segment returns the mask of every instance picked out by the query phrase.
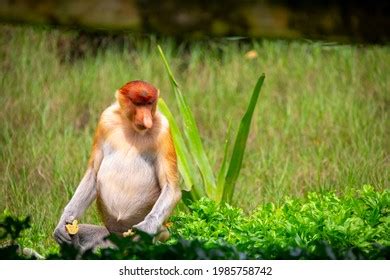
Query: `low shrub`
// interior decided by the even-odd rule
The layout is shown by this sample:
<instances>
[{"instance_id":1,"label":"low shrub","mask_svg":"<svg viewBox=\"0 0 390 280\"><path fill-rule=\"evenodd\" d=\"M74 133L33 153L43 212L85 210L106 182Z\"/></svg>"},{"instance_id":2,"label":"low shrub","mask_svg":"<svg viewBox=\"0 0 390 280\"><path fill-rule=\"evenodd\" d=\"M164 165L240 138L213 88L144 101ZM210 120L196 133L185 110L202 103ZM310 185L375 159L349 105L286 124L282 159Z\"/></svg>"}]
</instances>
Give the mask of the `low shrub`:
<instances>
[{"instance_id":1,"label":"low shrub","mask_svg":"<svg viewBox=\"0 0 390 280\"><path fill-rule=\"evenodd\" d=\"M128 238L119 238L113 234L109 238L117 248L102 249L96 252L89 251L82 253L69 246L63 246L59 253L47 255L46 259L242 259L390 259L390 194L388 190L377 192L370 186L365 186L360 190L352 191L341 198L332 193L311 193L304 199L287 199L281 206L270 203L260 206L248 216L242 209L225 204L221 205L210 199L204 198L191 204L188 212L180 212L171 218L173 225L170 229L173 237L166 243L153 244L150 236L140 233L141 239L136 242ZM23 230L29 227L29 218L17 219L7 216L0 223L0 259L33 259L35 255L25 256L18 245L17 240Z\"/></svg>"},{"instance_id":2,"label":"low shrub","mask_svg":"<svg viewBox=\"0 0 390 280\"><path fill-rule=\"evenodd\" d=\"M89 250L82 252L75 248L66 244L61 246L59 253L48 254L45 259L62 259L66 260L79 259L101 260L105 259L109 260L132 259L186 259L190 260L201 259L247 259L246 254L237 250L234 246L221 243L217 246L205 246L205 241L193 240L186 240L182 238L176 238L174 244L161 244L163 243L153 244L152 238L146 234L139 233L140 238L137 242L129 238L121 238L113 234L107 238L116 246L113 248L107 248L96 251ZM17 242L22 231L30 227L30 218L14 218L6 215L0 223L0 259L17 259L19 260L40 258L40 255L30 249L27 250L20 247Z\"/></svg>"},{"instance_id":3,"label":"low shrub","mask_svg":"<svg viewBox=\"0 0 390 280\"><path fill-rule=\"evenodd\" d=\"M278 206L272 203L259 206L251 215L245 215L241 209L226 205L218 205L214 202L205 198L192 204L188 213L182 212L173 217L173 234L176 238L197 239L204 241L207 247L218 247L221 241L234 245L239 250L246 252L250 259L286 259L290 258L339 259L364 259L389 258L390 234L390 191L377 192L370 186L365 185L361 190L354 190L342 197L338 197L333 193L311 193L304 199L288 199L282 204Z\"/></svg>"}]
</instances>

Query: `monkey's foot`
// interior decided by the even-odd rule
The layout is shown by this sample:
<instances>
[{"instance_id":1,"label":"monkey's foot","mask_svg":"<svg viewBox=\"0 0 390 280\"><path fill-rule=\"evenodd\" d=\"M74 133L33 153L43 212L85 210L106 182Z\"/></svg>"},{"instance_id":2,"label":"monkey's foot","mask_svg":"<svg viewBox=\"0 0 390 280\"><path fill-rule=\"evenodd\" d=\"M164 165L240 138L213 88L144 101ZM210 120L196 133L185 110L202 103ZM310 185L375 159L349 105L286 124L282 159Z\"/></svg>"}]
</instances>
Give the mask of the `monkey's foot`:
<instances>
[{"instance_id":1,"label":"monkey's foot","mask_svg":"<svg viewBox=\"0 0 390 280\"><path fill-rule=\"evenodd\" d=\"M124 237L134 236L135 234L135 232L131 229L127 230L129 231L123 232L122 236L123 234L123 238Z\"/></svg>"}]
</instances>

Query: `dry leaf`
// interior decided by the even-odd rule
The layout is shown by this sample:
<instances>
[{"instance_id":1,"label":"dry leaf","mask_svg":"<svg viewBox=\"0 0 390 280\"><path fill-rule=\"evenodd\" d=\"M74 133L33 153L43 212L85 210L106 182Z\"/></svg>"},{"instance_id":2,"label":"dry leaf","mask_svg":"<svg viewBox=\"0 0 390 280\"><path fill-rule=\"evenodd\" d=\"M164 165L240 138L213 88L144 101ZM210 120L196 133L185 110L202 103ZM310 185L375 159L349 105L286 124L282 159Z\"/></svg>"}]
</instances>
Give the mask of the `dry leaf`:
<instances>
[{"instance_id":1,"label":"dry leaf","mask_svg":"<svg viewBox=\"0 0 390 280\"><path fill-rule=\"evenodd\" d=\"M246 58L249 59L253 59L257 57L258 57L258 53L254 50L250 50L252 51L248 51L245 55Z\"/></svg>"}]
</instances>

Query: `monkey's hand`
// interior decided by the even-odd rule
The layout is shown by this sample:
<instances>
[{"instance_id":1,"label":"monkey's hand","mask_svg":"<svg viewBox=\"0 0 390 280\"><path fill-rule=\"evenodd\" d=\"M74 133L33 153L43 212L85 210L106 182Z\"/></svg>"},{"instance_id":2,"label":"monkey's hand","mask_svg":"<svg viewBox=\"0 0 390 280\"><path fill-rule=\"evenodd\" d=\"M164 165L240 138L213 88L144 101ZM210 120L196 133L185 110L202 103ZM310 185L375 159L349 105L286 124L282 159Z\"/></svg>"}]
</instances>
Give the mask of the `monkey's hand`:
<instances>
[{"instance_id":1,"label":"monkey's hand","mask_svg":"<svg viewBox=\"0 0 390 280\"><path fill-rule=\"evenodd\" d=\"M72 243L72 237L67 230L66 226L73 223L74 219L72 216L64 220L61 220L54 231L53 235L56 241L60 244L65 244L63 243L70 244Z\"/></svg>"},{"instance_id":2,"label":"monkey's hand","mask_svg":"<svg viewBox=\"0 0 390 280\"><path fill-rule=\"evenodd\" d=\"M161 225L157 225L159 224L155 221L153 220L146 220L145 218L145 220L133 226L134 229L142 231L152 236L156 235L158 232Z\"/></svg>"}]
</instances>

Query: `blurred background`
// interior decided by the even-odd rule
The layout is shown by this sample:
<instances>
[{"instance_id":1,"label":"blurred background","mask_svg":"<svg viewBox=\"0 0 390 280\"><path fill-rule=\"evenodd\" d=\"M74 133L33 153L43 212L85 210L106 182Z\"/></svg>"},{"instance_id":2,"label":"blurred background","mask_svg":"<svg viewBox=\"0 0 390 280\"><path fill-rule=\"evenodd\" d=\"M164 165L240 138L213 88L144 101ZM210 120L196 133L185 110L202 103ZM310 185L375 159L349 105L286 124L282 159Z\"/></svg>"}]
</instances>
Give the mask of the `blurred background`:
<instances>
[{"instance_id":1,"label":"blurred background","mask_svg":"<svg viewBox=\"0 0 390 280\"><path fill-rule=\"evenodd\" d=\"M333 191L340 195L369 183L377 190L389 189L390 171L390 74L390 20L389 1L278 0L274 1L218 1L142 0L82 1L70 0L66 1L0 0L0 213L32 217L32 228L23 238L21 244L43 253L58 250L51 235L64 207L71 197L85 171L95 128L101 112L114 101L114 91L130 80L142 79L156 85L172 111L178 116L178 109L162 62L155 46L160 44L195 116L210 163L217 173L223 157L223 145L229 120L235 133L257 79L262 72L266 78L253 119L242 169L232 202L249 213L261 203L281 203L288 197L304 197L311 192ZM100 223L95 207L90 207L82 223Z\"/></svg>"},{"instance_id":2,"label":"blurred background","mask_svg":"<svg viewBox=\"0 0 390 280\"><path fill-rule=\"evenodd\" d=\"M239 36L255 38L271 37L294 38L306 38L354 42L377 43L389 42L390 34L390 8L389 1L381 0L372 1L358 0L347 0L343 1L331 0L273 0L226 0L222 1L214 0L185 1L177 0L154 1L150 0L87 0L83 1L73 0L64 1L54 0L0 0L0 19L4 22L47 24L76 27L89 30L112 31L132 31L140 33L150 33L195 39L219 36Z\"/></svg>"}]
</instances>

